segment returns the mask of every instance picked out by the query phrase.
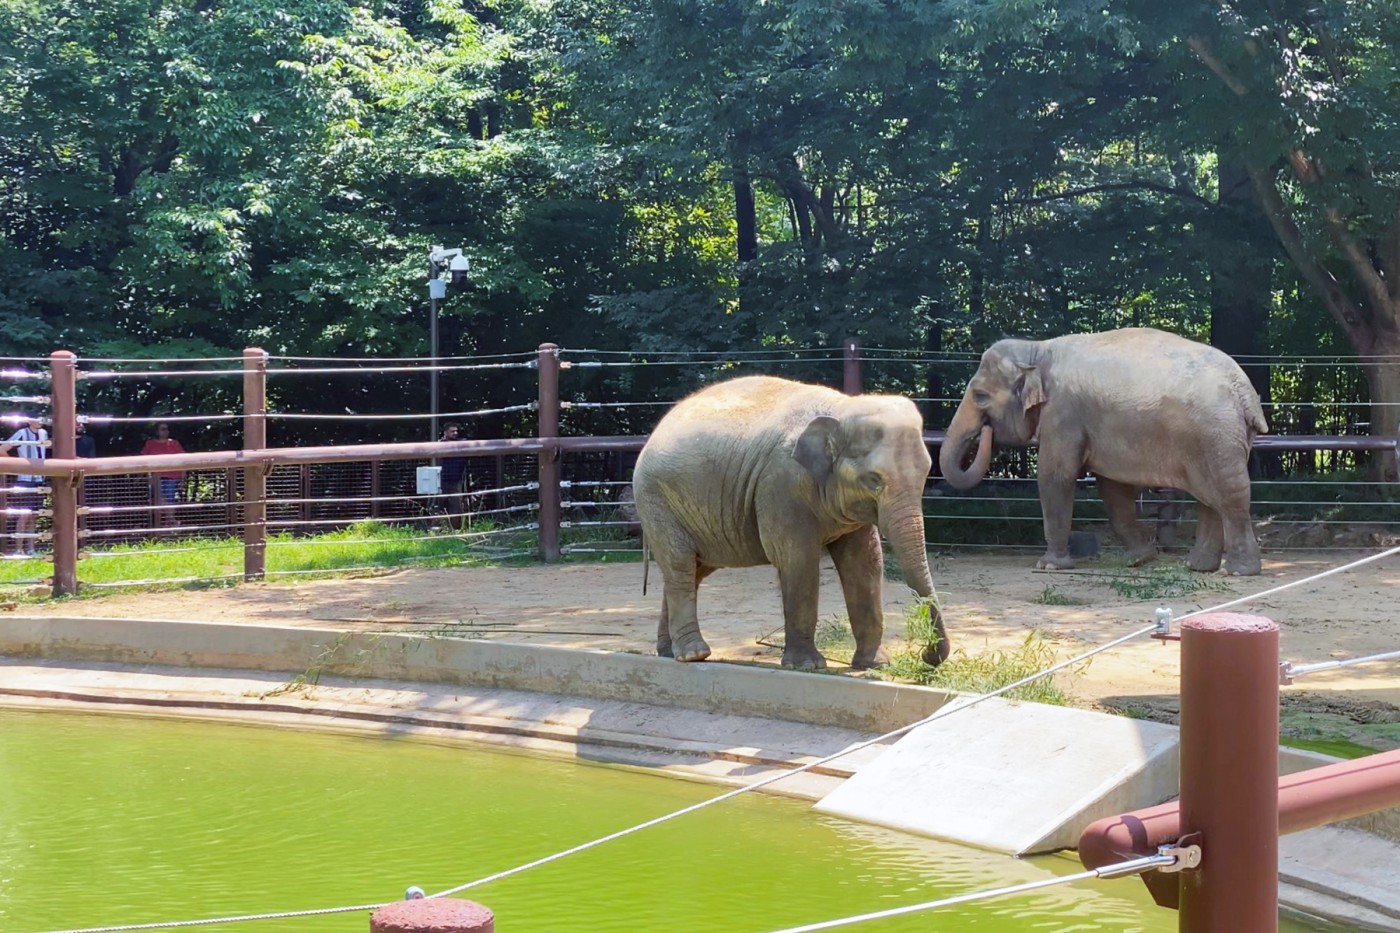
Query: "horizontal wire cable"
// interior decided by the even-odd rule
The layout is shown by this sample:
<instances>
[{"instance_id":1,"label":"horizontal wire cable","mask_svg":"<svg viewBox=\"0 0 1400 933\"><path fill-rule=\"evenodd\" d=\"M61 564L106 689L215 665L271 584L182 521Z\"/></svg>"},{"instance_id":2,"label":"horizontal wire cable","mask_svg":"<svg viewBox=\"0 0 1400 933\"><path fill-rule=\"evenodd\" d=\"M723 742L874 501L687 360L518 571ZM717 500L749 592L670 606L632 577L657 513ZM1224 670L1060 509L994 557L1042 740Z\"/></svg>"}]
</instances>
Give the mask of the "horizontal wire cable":
<instances>
[{"instance_id":1,"label":"horizontal wire cable","mask_svg":"<svg viewBox=\"0 0 1400 933\"><path fill-rule=\"evenodd\" d=\"M952 896L936 900L784 929L776 933L810 933L880 919L884 919L956 905L1000 898L1081 881L1137 874L1176 864L1178 857L1170 855L1152 855L1067 875L993 889Z\"/></svg>"},{"instance_id":2,"label":"horizontal wire cable","mask_svg":"<svg viewBox=\"0 0 1400 933\"><path fill-rule=\"evenodd\" d=\"M771 356L776 353L787 353L811 355L818 354L834 355L836 359L844 351L841 346L825 348L774 348L744 351L740 350L719 350L715 351L693 350L606 350L571 348L559 348L559 355L576 353L613 356L620 355L636 355L649 356L708 355L726 358L750 355Z\"/></svg>"},{"instance_id":3,"label":"horizontal wire cable","mask_svg":"<svg viewBox=\"0 0 1400 933\"><path fill-rule=\"evenodd\" d=\"M1390 660L1400 659L1400 650L1396 650L1367 656L1301 665L1295 665L1290 662L1285 662L1284 672L1289 678L1302 676L1323 671L1346 668L1358 665L1374 663Z\"/></svg>"},{"instance_id":4,"label":"horizontal wire cable","mask_svg":"<svg viewBox=\"0 0 1400 933\"><path fill-rule=\"evenodd\" d=\"M538 409L538 401L497 408L433 413L361 414L336 414L268 412L265 417L270 420L344 420L357 421L380 420L425 420L435 418L442 419L480 416Z\"/></svg>"},{"instance_id":5,"label":"horizontal wire cable","mask_svg":"<svg viewBox=\"0 0 1400 933\"><path fill-rule=\"evenodd\" d=\"M382 363L402 363L444 361L453 362L463 360L514 360L529 361L537 359L538 351L518 351L520 352L471 355L395 357L308 356L269 355L267 359L282 361L335 362L340 361Z\"/></svg>"}]
</instances>

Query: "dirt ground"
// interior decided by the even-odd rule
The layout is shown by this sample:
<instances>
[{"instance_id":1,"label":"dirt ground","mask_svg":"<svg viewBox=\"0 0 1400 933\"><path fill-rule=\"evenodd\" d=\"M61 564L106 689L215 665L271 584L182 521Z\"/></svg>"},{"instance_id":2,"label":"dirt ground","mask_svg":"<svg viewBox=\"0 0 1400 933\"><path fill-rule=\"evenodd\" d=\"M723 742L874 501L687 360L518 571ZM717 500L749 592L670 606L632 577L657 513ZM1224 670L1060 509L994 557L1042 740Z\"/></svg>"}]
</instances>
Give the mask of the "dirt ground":
<instances>
[{"instance_id":1,"label":"dirt ground","mask_svg":"<svg viewBox=\"0 0 1400 933\"><path fill-rule=\"evenodd\" d=\"M641 564L568 563L497 568L406 569L358 578L259 583L235 588L116 594L22 609L27 613L182 619L382 630L448 630L467 637L651 653L661 589L653 567L650 592L643 596ZM1152 598L1152 579L1125 596L1113 588L1130 574L1108 556L1083 560L1075 571L1034 572L1032 554L938 556L931 560L954 650L970 654L1016 650L1034 630L1061 660L1151 623L1156 606L1170 606L1178 616L1308 576L1373 552L1293 552L1285 559L1268 559L1259 578L1190 577L1204 587L1185 597ZM1238 610L1266 615L1282 625L1282 657L1300 664L1400 650L1400 621L1394 609L1400 569L1400 555L1260 599ZM1345 738L1375 747L1400 746L1400 660L1313 674L1284 689L1285 710L1302 719L1301 737ZM1087 667L1059 681L1076 702L1171 721L1175 716L1179 672L1178 646L1143 637L1095 657ZM782 642L780 601L771 567L716 572L701 588L701 626L718 659L776 664L781 651L758 641ZM886 586L887 647L897 647L903 639L903 612L913 594L893 580ZM827 566L820 602L823 619L836 619L845 611L835 573ZM1190 575L1181 570L1167 576L1179 582Z\"/></svg>"}]
</instances>

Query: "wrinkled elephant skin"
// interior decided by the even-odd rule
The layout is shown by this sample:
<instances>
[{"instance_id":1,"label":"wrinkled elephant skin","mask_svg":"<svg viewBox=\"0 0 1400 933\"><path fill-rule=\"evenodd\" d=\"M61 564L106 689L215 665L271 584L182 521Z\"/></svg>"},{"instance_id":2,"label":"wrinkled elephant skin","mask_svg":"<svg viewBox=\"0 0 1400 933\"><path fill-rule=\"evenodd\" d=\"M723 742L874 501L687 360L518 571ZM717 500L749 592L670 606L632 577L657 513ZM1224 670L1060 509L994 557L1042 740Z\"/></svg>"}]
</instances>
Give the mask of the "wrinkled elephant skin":
<instances>
[{"instance_id":1,"label":"wrinkled elephant skin","mask_svg":"<svg viewBox=\"0 0 1400 933\"><path fill-rule=\"evenodd\" d=\"M1249 456L1255 436L1268 430L1257 394L1238 365L1218 349L1155 329L1133 328L1094 334L1069 335L1044 341L1000 340L985 352L949 427L938 461L944 477L957 489L970 489L986 475L991 446L1039 446L1037 482L1048 549L1036 567L1062 570L1075 566L1069 548L1075 481L1087 471L1095 477L1113 529L1137 564L1151 559L1157 551L1136 521L1135 504L1141 488L1170 487L1185 490L1199 501L1198 537L1187 563L1195 571L1215 571L1223 564L1227 573L1249 575L1260 573L1259 549L1250 518Z\"/></svg>"},{"instance_id":2,"label":"wrinkled elephant skin","mask_svg":"<svg viewBox=\"0 0 1400 933\"><path fill-rule=\"evenodd\" d=\"M711 654L698 625L697 594L700 582L717 568L771 564L776 568L782 597L785 638L782 666L810 671L827 666L815 643L820 563L823 549L832 557L840 579L856 645L852 666L860 668L884 664L882 598L884 562L879 533L888 537L911 588L924 597L934 594L924 543L922 494L931 463L918 410L907 398L875 395L848 396L824 387L769 377L744 377L708 387L679 402L656 426L638 459L632 482L645 542L664 579L663 603L657 637L657 654L683 661L702 661ZM941 654L948 654L945 634Z\"/></svg>"}]
</instances>

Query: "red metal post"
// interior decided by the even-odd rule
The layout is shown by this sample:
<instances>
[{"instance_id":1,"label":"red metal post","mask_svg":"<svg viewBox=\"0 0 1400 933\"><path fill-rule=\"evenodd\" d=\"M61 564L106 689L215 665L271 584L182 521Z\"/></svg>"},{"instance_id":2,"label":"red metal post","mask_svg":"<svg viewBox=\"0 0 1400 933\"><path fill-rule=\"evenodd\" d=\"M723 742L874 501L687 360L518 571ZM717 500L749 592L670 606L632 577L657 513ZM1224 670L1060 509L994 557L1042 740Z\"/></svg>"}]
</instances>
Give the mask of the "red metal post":
<instances>
[{"instance_id":1,"label":"red metal post","mask_svg":"<svg viewBox=\"0 0 1400 933\"><path fill-rule=\"evenodd\" d=\"M494 933L494 916L491 910L473 901L448 898L420 899L390 903L375 911L371 918L371 933Z\"/></svg>"},{"instance_id":2,"label":"red metal post","mask_svg":"<svg viewBox=\"0 0 1400 933\"><path fill-rule=\"evenodd\" d=\"M54 572L52 591L54 596L73 595L78 590L77 571L78 539L77 510L77 478L72 472L64 475L50 477L51 492ZM75 458L76 424L76 386L75 355L69 351L57 351L51 354L51 455L58 459Z\"/></svg>"},{"instance_id":3,"label":"red metal post","mask_svg":"<svg viewBox=\"0 0 1400 933\"><path fill-rule=\"evenodd\" d=\"M245 580L259 580L266 575L266 505L268 465L257 463L243 467L243 496L244 500L243 529ZM267 353L259 348L246 348L243 354L244 428L244 451L259 450L267 446L266 402Z\"/></svg>"},{"instance_id":4,"label":"red metal post","mask_svg":"<svg viewBox=\"0 0 1400 933\"><path fill-rule=\"evenodd\" d=\"M1180 796L1181 830L1185 836L1199 835L1203 857L1199 870L1181 872L1179 929L1186 933L1269 933L1278 929L1278 854L1279 636L1277 623L1259 616L1231 613L1211 613L1184 622L1181 627L1181 711Z\"/></svg>"},{"instance_id":5,"label":"red metal post","mask_svg":"<svg viewBox=\"0 0 1400 933\"><path fill-rule=\"evenodd\" d=\"M858 395L862 393L863 387L860 353L860 343L854 338L847 338L843 345L844 366L843 391L849 395Z\"/></svg>"},{"instance_id":6,"label":"red metal post","mask_svg":"<svg viewBox=\"0 0 1400 933\"><path fill-rule=\"evenodd\" d=\"M561 493L558 448L547 442L558 436L559 414L559 370L558 345L544 342L538 348L538 437L547 444L538 454L539 473L539 549L542 560L549 562L556 561L560 556Z\"/></svg>"}]
</instances>

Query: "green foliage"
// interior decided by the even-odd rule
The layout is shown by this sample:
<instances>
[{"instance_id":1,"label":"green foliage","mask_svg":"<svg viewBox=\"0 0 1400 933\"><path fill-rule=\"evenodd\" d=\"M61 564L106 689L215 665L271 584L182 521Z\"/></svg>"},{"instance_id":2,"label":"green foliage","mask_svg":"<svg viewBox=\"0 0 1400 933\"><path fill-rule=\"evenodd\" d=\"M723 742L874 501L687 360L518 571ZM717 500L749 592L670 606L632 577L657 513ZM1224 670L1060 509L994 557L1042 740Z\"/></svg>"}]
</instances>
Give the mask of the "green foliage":
<instances>
[{"instance_id":1,"label":"green foliage","mask_svg":"<svg viewBox=\"0 0 1400 933\"><path fill-rule=\"evenodd\" d=\"M266 567L271 579L295 579L298 573L363 572L406 565L429 566L495 564L502 550L533 548L533 531L523 528L514 534L504 534L482 539L425 536L421 528L361 522L340 530L313 536L274 535L268 538ZM79 573L83 597L104 593L103 585L124 585L196 587L227 584L242 577L244 553L242 542L235 538L163 539L141 544L125 544L93 550L80 564ZM0 562L0 585L39 580L51 575L51 567L42 560ZM472 530L491 531L490 524Z\"/></svg>"},{"instance_id":2,"label":"green foliage","mask_svg":"<svg viewBox=\"0 0 1400 933\"><path fill-rule=\"evenodd\" d=\"M1031 630L1018 648L1007 651L994 650L971 654L957 647L948 659L935 669L922 662L923 644L913 633L911 626L910 645L894 654L890 665L880 672L881 676L956 691L975 694L990 693L1038 673L1058 662L1057 654L1038 632ZM1056 674L1032 681L1004 694L1011 699L1069 706L1069 697L1056 683Z\"/></svg>"},{"instance_id":3,"label":"green foliage","mask_svg":"<svg viewBox=\"0 0 1400 933\"><path fill-rule=\"evenodd\" d=\"M1053 585L1047 585L1034 601L1036 604L1062 606L1077 605L1083 605L1085 601L1076 597L1061 592Z\"/></svg>"},{"instance_id":4,"label":"green foliage","mask_svg":"<svg viewBox=\"0 0 1400 933\"><path fill-rule=\"evenodd\" d=\"M1229 587L1211 575L1193 572L1187 568L1183 561L1160 560L1137 568L1121 567L1111 570L1105 584L1118 595L1131 599L1144 601L1189 596L1202 591L1229 592Z\"/></svg>"}]
</instances>

